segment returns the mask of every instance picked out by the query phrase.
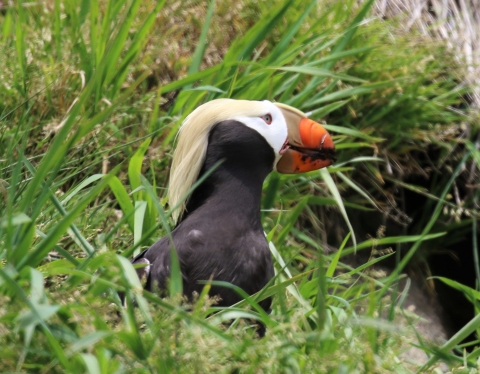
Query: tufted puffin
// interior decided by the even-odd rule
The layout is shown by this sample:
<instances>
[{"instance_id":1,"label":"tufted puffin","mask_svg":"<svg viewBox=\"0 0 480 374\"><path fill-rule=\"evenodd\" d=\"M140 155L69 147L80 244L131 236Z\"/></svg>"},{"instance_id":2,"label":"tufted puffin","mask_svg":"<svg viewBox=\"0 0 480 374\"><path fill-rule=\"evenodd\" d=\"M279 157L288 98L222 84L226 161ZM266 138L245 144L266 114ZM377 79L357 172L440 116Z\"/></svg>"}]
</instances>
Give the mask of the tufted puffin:
<instances>
[{"instance_id":1,"label":"tufted puffin","mask_svg":"<svg viewBox=\"0 0 480 374\"><path fill-rule=\"evenodd\" d=\"M204 285L200 281L214 280L228 282L239 287L251 295L262 289L275 274L269 248L260 219L262 184L269 173L275 170L281 173L301 173L329 166L334 160L334 144L327 131L300 111L284 104L260 101L217 99L200 106L189 115L181 126L171 168L169 190L169 207L180 206L171 214L177 224L170 234L178 255L183 283L183 294L190 298L194 292L200 293ZM132 264L145 264L136 269L140 278L146 278L145 288L151 291L157 286L161 291L166 289L170 271L170 244L168 237L164 237L132 260ZM229 306L243 299L235 292L228 288L212 286L210 295L219 297L218 306ZM194 183L215 166L216 166L184 203L180 203ZM266 310L270 309L271 299L266 299L259 304Z\"/></svg>"}]
</instances>

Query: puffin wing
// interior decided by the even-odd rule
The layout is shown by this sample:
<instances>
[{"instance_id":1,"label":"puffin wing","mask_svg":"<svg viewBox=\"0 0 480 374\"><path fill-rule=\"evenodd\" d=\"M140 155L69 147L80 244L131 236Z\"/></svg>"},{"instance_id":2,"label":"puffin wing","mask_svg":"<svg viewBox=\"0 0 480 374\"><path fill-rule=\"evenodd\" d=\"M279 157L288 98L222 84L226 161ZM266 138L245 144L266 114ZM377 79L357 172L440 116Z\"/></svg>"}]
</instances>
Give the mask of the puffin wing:
<instances>
[{"instance_id":1,"label":"puffin wing","mask_svg":"<svg viewBox=\"0 0 480 374\"><path fill-rule=\"evenodd\" d=\"M132 265L144 265L136 267L136 272L144 287L152 292L153 282L162 290L166 290L171 269L171 248L170 243L167 237L164 237L149 248L138 255L132 261ZM179 227L171 233L172 235L179 261L184 287L191 288L188 275L191 269L191 258L193 253L201 253L205 243L204 242L202 233L198 230L183 230Z\"/></svg>"}]
</instances>

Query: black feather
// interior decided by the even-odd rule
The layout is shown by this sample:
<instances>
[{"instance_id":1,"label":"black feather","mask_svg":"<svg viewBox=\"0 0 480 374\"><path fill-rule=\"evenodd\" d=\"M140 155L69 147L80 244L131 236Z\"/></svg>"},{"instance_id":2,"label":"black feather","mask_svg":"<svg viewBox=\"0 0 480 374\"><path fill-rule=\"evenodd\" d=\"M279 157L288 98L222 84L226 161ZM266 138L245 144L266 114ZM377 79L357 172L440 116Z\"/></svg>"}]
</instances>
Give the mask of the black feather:
<instances>
[{"instance_id":1,"label":"black feather","mask_svg":"<svg viewBox=\"0 0 480 374\"><path fill-rule=\"evenodd\" d=\"M182 273L184 294L190 297L194 291L200 293L203 287L200 281L217 280L231 283L241 288L249 294L256 293L267 284L274 274L271 256L260 219L260 208L263 179L272 171L274 159L273 149L259 133L237 121L223 121L213 127L210 134L206 157L200 177L220 160L224 160L219 167L194 191L187 204L187 210L171 234L178 256ZM154 281L161 290L165 290L170 272L170 244L166 236L131 261L136 264L146 258L150 263L150 271L147 283L148 288L152 290ZM232 289L213 286L209 294L220 297L219 305L228 306L242 300ZM264 309L268 310L272 302L269 298L260 304Z\"/></svg>"}]
</instances>

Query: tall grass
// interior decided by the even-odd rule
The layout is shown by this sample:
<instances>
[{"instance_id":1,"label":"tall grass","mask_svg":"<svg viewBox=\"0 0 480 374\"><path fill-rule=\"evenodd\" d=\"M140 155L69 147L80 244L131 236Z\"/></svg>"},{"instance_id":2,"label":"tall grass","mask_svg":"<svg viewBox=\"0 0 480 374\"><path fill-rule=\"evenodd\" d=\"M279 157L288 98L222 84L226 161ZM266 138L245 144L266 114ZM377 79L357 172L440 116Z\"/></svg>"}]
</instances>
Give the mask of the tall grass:
<instances>
[{"instance_id":1,"label":"tall grass","mask_svg":"<svg viewBox=\"0 0 480 374\"><path fill-rule=\"evenodd\" d=\"M440 45L418 43L422 36L400 34L394 20L385 22L368 17L373 0L358 5L356 1L330 2L279 0L266 5L246 1L233 10L230 2L212 1L204 8L194 2L96 1L77 2L56 0L43 5L21 2L1 8L2 44L0 99L0 290L0 366L3 371L76 372L107 373L124 371L147 372L355 372L408 372L398 357L403 340L399 327L377 317L387 308L394 310L398 300L388 295L389 287L399 279L401 268L384 279L372 276L368 268L392 255L379 256L356 268L343 264L343 256L380 245L409 244L412 255L421 244L444 234L427 230L437 220L421 221L422 233L367 239L353 230L350 212L376 212L392 201L382 195L385 182L403 183L398 173L413 173L415 152L428 144L450 140L449 132L468 120L462 111L464 87L457 86L454 59ZM175 136L182 119L202 102L220 97L278 100L310 112L313 119L325 118L337 145L339 162L328 170L297 176L271 174L264 185L263 218L277 274L270 284L255 296L246 296L244 301L229 308L218 308L207 297L209 282L191 307L180 300L173 270L170 298L163 299L144 290L128 258L170 232L172 226L166 197L167 173ZM253 321L258 319L268 327L266 338L256 339ZM273 312L268 315L257 303L274 295ZM459 342L455 340L441 351L444 359L458 360L448 350ZM438 197L438 208L445 204L446 192ZM126 306L122 306L117 292L125 294Z\"/></svg>"}]
</instances>

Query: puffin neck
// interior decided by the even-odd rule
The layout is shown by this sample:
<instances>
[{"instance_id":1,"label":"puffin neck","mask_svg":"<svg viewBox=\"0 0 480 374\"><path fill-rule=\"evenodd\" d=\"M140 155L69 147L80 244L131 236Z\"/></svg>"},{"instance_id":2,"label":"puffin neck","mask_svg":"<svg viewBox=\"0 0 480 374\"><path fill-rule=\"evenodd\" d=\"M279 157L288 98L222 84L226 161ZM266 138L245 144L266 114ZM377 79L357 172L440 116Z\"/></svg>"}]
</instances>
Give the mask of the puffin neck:
<instances>
[{"instance_id":1,"label":"puffin neck","mask_svg":"<svg viewBox=\"0 0 480 374\"><path fill-rule=\"evenodd\" d=\"M222 161L204 181L198 186L189 199L182 219L179 224L189 219L204 219L214 222L220 220L234 220L236 224L243 228L247 227L262 230L260 215L262 188L263 183L267 175L271 172L274 159L274 154L272 149L264 138L255 131L245 126L232 125L219 127L220 123L211 134L204 164L200 173L199 179L219 161ZM245 145L232 144L227 141L226 131L237 131L236 139L247 138L249 142Z\"/></svg>"},{"instance_id":2,"label":"puffin neck","mask_svg":"<svg viewBox=\"0 0 480 374\"><path fill-rule=\"evenodd\" d=\"M200 184L192 194L187 204L186 211L182 221L194 216L201 217L208 220L234 220L239 222L244 220L256 226L260 225L260 215L262 186L264 178L260 178L257 176L233 170L220 166Z\"/></svg>"}]
</instances>

